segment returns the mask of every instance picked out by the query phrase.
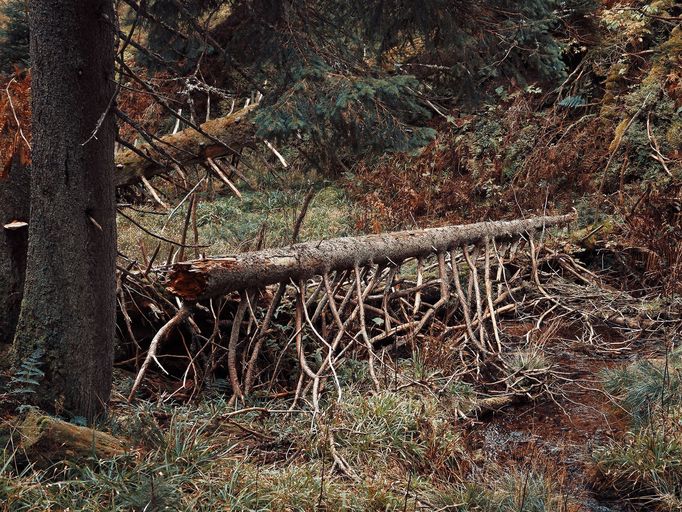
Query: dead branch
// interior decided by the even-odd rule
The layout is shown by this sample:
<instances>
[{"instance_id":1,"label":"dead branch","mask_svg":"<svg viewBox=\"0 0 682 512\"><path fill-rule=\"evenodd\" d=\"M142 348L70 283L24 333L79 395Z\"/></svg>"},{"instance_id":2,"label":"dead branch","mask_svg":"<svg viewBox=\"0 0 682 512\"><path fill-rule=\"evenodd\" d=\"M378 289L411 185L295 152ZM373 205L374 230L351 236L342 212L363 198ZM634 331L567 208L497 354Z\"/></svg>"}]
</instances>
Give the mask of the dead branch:
<instances>
[{"instance_id":1,"label":"dead branch","mask_svg":"<svg viewBox=\"0 0 682 512\"><path fill-rule=\"evenodd\" d=\"M216 143L214 139L223 140L229 144L231 148L242 148L246 146L253 140L254 132L254 127L248 120L249 115L257 106L252 105L227 116L208 121L200 126L202 133L191 127L173 134L160 137L159 141L164 144L166 154L175 161L187 165L204 162L209 158L213 159L232 154L233 151L226 149L226 145ZM116 185L120 187L137 183L143 178L150 178L156 175L168 172L171 162L167 165L160 165L159 156L163 159L164 155L157 155L157 150L146 144L136 148L137 151L130 149L119 152L116 156Z\"/></svg>"},{"instance_id":2,"label":"dead branch","mask_svg":"<svg viewBox=\"0 0 682 512\"><path fill-rule=\"evenodd\" d=\"M146 357L138 373L128 398L128 402L132 402L150 363L155 357L159 346L168 336L174 327L178 325L191 314L192 304L186 303L177 312L157 333L154 337L151 343Z\"/></svg>"}]
</instances>

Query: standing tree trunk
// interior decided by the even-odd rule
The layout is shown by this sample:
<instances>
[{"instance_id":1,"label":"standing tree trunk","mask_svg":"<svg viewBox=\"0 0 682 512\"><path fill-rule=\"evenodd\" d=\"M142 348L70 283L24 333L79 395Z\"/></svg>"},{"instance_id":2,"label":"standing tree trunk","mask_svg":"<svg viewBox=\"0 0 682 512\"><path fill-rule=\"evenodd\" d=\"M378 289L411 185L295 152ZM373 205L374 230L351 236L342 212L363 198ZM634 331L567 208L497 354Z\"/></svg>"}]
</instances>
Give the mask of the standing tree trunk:
<instances>
[{"instance_id":1,"label":"standing tree trunk","mask_svg":"<svg viewBox=\"0 0 682 512\"><path fill-rule=\"evenodd\" d=\"M10 226L15 221L27 222L29 218L29 186L30 182L28 169L23 166L20 158L17 154L13 159L9 173L4 179L0 179L0 353L3 345L7 345L12 343L19 313L24 283L25 262L28 237L28 230L26 226Z\"/></svg>"},{"instance_id":2,"label":"standing tree trunk","mask_svg":"<svg viewBox=\"0 0 682 512\"><path fill-rule=\"evenodd\" d=\"M103 411L110 397L115 314L115 271L116 241L113 161L115 125L110 113L114 92L114 37L112 29L114 14L112 0L30 0L30 53L32 65L32 138L31 212L24 296L15 339L15 362L20 362L40 347L45 351L41 366L46 376L37 395L39 404L48 410L92 419Z\"/></svg>"}]
</instances>

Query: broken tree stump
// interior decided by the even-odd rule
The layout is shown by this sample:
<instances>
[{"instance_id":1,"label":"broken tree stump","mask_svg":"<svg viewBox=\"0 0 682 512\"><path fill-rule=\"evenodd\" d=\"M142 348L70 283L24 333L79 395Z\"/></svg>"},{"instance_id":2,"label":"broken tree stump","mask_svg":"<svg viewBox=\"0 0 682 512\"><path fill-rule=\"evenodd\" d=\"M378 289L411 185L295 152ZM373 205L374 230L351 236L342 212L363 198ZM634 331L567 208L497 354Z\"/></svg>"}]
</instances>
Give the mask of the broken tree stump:
<instances>
[{"instance_id":1,"label":"broken tree stump","mask_svg":"<svg viewBox=\"0 0 682 512\"><path fill-rule=\"evenodd\" d=\"M23 291L28 240L29 199L30 187L30 174L25 164L25 151L18 151L11 160L6 173L0 172L0 346L4 344L8 345L12 343L19 314Z\"/></svg>"},{"instance_id":2,"label":"broken tree stump","mask_svg":"<svg viewBox=\"0 0 682 512\"><path fill-rule=\"evenodd\" d=\"M36 409L30 412L18 428L21 438L20 447L30 461L41 467L48 466L56 462L66 460L80 460L90 458L107 459L127 453L126 445L119 439L109 434L86 427L75 425L44 414Z\"/></svg>"}]
</instances>

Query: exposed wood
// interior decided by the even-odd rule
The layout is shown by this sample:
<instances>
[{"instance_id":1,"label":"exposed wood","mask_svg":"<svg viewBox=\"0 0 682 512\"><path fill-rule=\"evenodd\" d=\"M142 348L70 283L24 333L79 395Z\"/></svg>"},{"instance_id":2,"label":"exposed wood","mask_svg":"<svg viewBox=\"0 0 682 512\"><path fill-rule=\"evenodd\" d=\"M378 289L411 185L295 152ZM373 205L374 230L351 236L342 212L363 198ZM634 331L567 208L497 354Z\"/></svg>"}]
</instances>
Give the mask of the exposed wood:
<instances>
[{"instance_id":1,"label":"exposed wood","mask_svg":"<svg viewBox=\"0 0 682 512\"><path fill-rule=\"evenodd\" d=\"M108 459L125 454L127 450L123 441L109 434L89 428L72 424L44 414L37 410L30 411L26 418L19 427L19 432L21 436L20 447L22 451L30 461L41 467L46 467L56 462L65 460L76 461L95 457L99 459Z\"/></svg>"},{"instance_id":2,"label":"exposed wood","mask_svg":"<svg viewBox=\"0 0 682 512\"><path fill-rule=\"evenodd\" d=\"M480 223L356 237L347 237L297 244L284 248L244 253L236 256L210 258L175 264L169 271L167 289L175 295L187 300L200 300L247 288L256 288L291 280L296 281L335 270L343 270L370 264L390 264L432 253L447 251L457 246L481 241L488 237L492 238L509 237L545 227L563 225L575 219L575 213L559 216L536 217L528 219Z\"/></svg>"},{"instance_id":3,"label":"exposed wood","mask_svg":"<svg viewBox=\"0 0 682 512\"><path fill-rule=\"evenodd\" d=\"M23 221L16 221L16 220L9 223L3 225L3 229L11 231L14 230L18 230L20 229L28 226L28 223Z\"/></svg>"},{"instance_id":4,"label":"exposed wood","mask_svg":"<svg viewBox=\"0 0 682 512\"><path fill-rule=\"evenodd\" d=\"M215 158L227 155L229 150L190 127L179 132L161 137L159 145L173 158L185 165L205 162L207 158ZM140 153L152 156L157 162L164 159L152 148L147 143L138 147L138 152L129 149L118 152L116 156L116 185L121 186L135 184L143 178L149 178L168 171L168 169L144 158ZM247 120L248 116L258 105L250 105L230 115L208 121L199 127L216 139L222 140L232 148L238 150L248 145L253 139L255 129L252 123Z\"/></svg>"}]
</instances>

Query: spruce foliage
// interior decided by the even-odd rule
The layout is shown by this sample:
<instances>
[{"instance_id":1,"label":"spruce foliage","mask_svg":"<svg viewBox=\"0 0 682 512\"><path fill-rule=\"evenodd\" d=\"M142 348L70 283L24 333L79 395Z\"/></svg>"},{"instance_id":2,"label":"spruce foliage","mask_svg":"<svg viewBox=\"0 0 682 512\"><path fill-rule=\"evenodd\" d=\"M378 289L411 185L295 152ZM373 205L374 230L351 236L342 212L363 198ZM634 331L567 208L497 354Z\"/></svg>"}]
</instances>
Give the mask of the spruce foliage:
<instances>
[{"instance_id":1,"label":"spruce foliage","mask_svg":"<svg viewBox=\"0 0 682 512\"><path fill-rule=\"evenodd\" d=\"M176 67L183 72L191 72L204 52L213 50L201 35L194 32L198 18L203 14L209 14L223 3L217 0L193 0L189 1L175 0L151 0L146 3L145 9L147 16L136 19L146 29L147 37L147 46L151 52L137 54L138 61L152 70L164 70L171 66ZM132 13L133 18L137 15Z\"/></svg>"},{"instance_id":2,"label":"spruce foliage","mask_svg":"<svg viewBox=\"0 0 682 512\"><path fill-rule=\"evenodd\" d=\"M27 0L10 0L0 6L0 19L5 19L0 28L0 72L7 73L11 72L15 66L24 67L28 67L29 63L29 39L28 16Z\"/></svg>"},{"instance_id":3,"label":"spruce foliage","mask_svg":"<svg viewBox=\"0 0 682 512\"><path fill-rule=\"evenodd\" d=\"M380 151L405 151L424 145L435 135L425 124L435 111L425 96L442 102L479 99L499 81L512 79L520 84L541 80L555 82L566 77L560 33L563 25L592 8L592 0L529 0L514 2L507 0L425 0L304 0L300 1L242 0L232 2L223 21L211 25L211 38L202 37L196 30L197 22L207 25L220 7L220 1L158 0L149 3L149 10L171 30L156 23L150 26L148 43L154 55L181 63L187 70L207 66L222 66L221 85L240 96L258 90L265 95L255 121L263 138L309 142L333 165L345 156Z\"/></svg>"}]
</instances>

